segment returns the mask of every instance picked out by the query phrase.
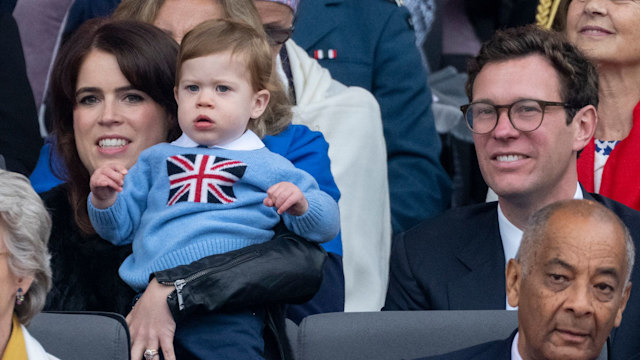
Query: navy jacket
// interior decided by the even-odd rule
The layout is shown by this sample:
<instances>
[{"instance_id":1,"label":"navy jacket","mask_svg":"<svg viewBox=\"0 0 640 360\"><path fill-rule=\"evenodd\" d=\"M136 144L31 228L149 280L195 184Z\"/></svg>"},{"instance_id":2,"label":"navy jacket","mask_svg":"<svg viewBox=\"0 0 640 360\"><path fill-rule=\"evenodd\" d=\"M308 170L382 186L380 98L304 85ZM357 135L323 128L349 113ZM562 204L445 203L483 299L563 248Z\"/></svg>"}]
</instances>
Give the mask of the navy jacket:
<instances>
[{"instance_id":1,"label":"navy jacket","mask_svg":"<svg viewBox=\"0 0 640 360\"><path fill-rule=\"evenodd\" d=\"M431 94L426 82L427 77L415 42L415 36L408 22L409 14L406 9L389 0L307 0L300 2L293 39L313 57L316 50L322 50L324 59L319 59L320 64L329 70L333 78L347 85L362 87L372 92L381 107L384 133L387 146L392 219L394 232L404 231L423 220L435 216L447 208L450 200L450 181L439 161L440 141L435 129L431 106ZM336 57L329 60L329 50L336 50Z\"/></svg>"},{"instance_id":2,"label":"navy jacket","mask_svg":"<svg viewBox=\"0 0 640 360\"><path fill-rule=\"evenodd\" d=\"M28 80L25 61L18 27L11 13L16 1L9 1L0 5L0 152L6 169L28 176L35 167L42 142L39 129L36 106L31 87Z\"/></svg>"},{"instance_id":3,"label":"navy jacket","mask_svg":"<svg viewBox=\"0 0 640 360\"><path fill-rule=\"evenodd\" d=\"M453 209L437 218L426 221L409 231L394 238L390 268L389 286L384 310L457 310L504 309L506 305L504 252L498 226L497 201ZM624 313L621 326L612 332L612 346L610 350L610 359L629 359L640 353L640 292L633 289ZM601 196L583 191L584 198L600 202L619 216L629 229L637 249L640 245L640 213L622 204ZM640 284L639 254L636 250L636 262L631 279L633 284Z\"/></svg>"},{"instance_id":4,"label":"navy jacket","mask_svg":"<svg viewBox=\"0 0 640 360\"><path fill-rule=\"evenodd\" d=\"M418 360L511 360L511 348L517 329L507 339L489 342L481 344L446 354L423 358Z\"/></svg>"}]
</instances>

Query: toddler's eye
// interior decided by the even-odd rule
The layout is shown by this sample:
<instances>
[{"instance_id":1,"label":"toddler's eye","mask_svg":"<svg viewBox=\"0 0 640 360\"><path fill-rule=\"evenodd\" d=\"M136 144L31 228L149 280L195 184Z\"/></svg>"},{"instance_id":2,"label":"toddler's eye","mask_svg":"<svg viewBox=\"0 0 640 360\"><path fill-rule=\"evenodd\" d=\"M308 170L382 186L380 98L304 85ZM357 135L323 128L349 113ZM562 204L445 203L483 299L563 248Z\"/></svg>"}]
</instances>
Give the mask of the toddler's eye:
<instances>
[{"instance_id":1,"label":"toddler's eye","mask_svg":"<svg viewBox=\"0 0 640 360\"><path fill-rule=\"evenodd\" d=\"M199 88L197 85L187 85L186 88L188 91L192 92L196 92L200 89Z\"/></svg>"},{"instance_id":2,"label":"toddler's eye","mask_svg":"<svg viewBox=\"0 0 640 360\"><path fill-rule=\"evenodd\" d=\"M216 88L216 89L218 92L222 92L222 93L226 92L230 90L230 88L224 85L218 85Z\"/></svg>"}]
</instances>

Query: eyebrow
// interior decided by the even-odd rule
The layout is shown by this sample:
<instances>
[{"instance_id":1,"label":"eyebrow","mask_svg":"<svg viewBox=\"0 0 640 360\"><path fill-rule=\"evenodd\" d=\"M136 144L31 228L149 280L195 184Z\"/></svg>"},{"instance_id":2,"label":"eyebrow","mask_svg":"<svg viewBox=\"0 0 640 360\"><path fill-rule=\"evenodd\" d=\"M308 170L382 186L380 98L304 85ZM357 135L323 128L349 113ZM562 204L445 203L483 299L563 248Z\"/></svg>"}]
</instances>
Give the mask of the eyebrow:
<instances>
[{"instance_id":1,"label":"eyebrow","mask_svg":"<svg viewBox=\"0 0 640 360\"><path fill-rule=\"evenodd\" d=\"M472 101L472 103L485 103L495 105L500 105L491 99L487 98L480 98L482 99L477 99ZM517 97L510 103L513 103L524 100L534 100L533 98L529 97ZM504 104L507 105L509 104Z\"/></svg>"},{"instance_id":2,"label":"eyebrow","mask_svg":"<svg viewBox=\"0 0 640 360\"><path fill-rule=\"evenodd\" d=\"M619 276L618 272L615 268L609 267L605 267L607 268L598 268L596 272L597 275L609 275L617 279Z\"/></svg>"},{"instance_id":3,"label":"eyebrow","mask_svg":"<svg viewBox=\"0 0 640 360\"><path fill-rule=\"evenodd\" d=\"M84 87L79 89L78 89L75 94L76 96L82 93L89 92L102 92L101 88L95 87ZM137 90L134 86L130 85L126 85L128 86L120 87L115 89L116 92L120 92L132 90Z\"/></svg>"},{"instance_id":4,"label":"eyebrow","mask_svg":"<svg viewBox=\"0 0 640 360\"><path fill-rule=\"evenodd\" d=\"M609 275L615 277L613 278L618 278L619 276L617 269L610 267L605 267L601 268L596 268L596 275ZM575 267L558 258L553 258L545 265L558 265L566 269L571 271L575 271Z\"/></svg>"},{"instance_id":5,"label":"eyebrow","mask_svg":"<svg viewBox=\"0 0 640 360\"><path fill-rule=\"evenodd\" d=\"M558 265L566 269L571 271L575 271L575 267L562 260L558 258L553 258L546 264L547 266L552 265Z\"/></svg>"}]
</instances>

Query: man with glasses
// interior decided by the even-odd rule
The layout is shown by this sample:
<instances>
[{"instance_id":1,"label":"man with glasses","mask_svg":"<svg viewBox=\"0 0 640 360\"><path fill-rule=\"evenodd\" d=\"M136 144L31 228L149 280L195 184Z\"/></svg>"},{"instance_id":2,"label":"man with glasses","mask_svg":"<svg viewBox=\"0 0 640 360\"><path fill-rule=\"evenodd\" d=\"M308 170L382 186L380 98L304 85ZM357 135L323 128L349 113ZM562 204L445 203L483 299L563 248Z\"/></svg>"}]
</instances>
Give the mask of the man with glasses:
<instances>
[{"instance_id":1,"label":"man with glasses","mask_svg":"<svg viewBox=\"0 0 640 360\"><path fill-rule=\"evenodd\" d=\"M483 46L478 56L470 63L467 91L471 103L462 107L465 118L473 134L479 165L485 181L498 194L498 201L449 210L439 218L427 221L395 238L393 243L390 277L385 310L508 309L505 290L505 263L514 257L519 247L523 229L532 214L543 207L557 201L575 198L597 200L618 215L629 228L634 239L640 239L640 213L600 195L586 193L578 183L576 169L577 155L593 136L597 121L596 107L598 99L597 76L595 69L578 51L558 34L531 26L500 31ZM614 332L612 358L628 359L631 353L640 354L640 343L636 339L640 322L640 298L632 293L622 326Z\"/></svg>"}]
</instances>

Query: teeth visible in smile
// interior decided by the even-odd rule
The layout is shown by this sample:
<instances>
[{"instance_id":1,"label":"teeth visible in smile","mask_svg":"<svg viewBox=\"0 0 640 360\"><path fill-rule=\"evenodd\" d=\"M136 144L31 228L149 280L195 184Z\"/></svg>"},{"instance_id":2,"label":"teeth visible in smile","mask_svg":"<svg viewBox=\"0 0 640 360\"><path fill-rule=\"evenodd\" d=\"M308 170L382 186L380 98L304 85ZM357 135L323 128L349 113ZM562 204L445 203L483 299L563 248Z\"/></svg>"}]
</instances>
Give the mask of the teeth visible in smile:
<instances>
[{"instance_id":1,"label":"teeth visible in smile","mask_svg":"<svg viewBox=\"0 0 640 360\"><path fill-rule=\"evenodd\" d=\"M99 141L99 145L101 148L120 147L127 145L127 141L123 139L103 139Z\"/></svg>"},{"instance_id":2,"label":"teeth visible in smile","mask_svg":"<svg viewBox=\"0 0 640 360\"><path fill-rule=\"evenodd\" d=\"M506 162L510 162L522 159L524 159L524 156L518 155L499 155L501 156L497 156L497 160L500 161Z\"/></svg>"}]
</instances>

